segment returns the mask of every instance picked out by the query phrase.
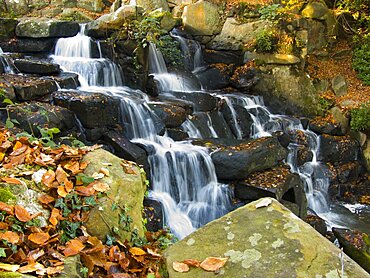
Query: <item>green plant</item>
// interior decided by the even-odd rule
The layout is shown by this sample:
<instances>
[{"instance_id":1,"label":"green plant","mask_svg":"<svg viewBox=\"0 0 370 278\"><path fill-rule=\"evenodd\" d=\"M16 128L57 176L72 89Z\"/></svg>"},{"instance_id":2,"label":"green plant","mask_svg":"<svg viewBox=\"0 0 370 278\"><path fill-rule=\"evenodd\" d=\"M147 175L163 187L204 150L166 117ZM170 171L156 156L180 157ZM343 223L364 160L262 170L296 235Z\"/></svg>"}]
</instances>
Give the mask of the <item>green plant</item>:
<instances>
[{"instance_id":1,"label":"green plant","mask_svg":"<svg viewBox=\"0 0 370 278\"><path fill-rule=\"evenodd\" d=\"M320 97L319 100L319 110L320 110L322 115L326 115L328 111L334 104L333 100L323 97Z\"/></svg>"},{"instance_id":2,"label":"green plant","mask_svg":"<svg viewBox=\"0 0 370 278\"><path fill-rule=\"evenodd\" d=\"M352 64L353 68L357 73L359 78L363 81L365 85L370 85L370 35L368 34L361 38L357 38L355 42L355 46L353 51L353 55Z\"/></svg>"},{"instance_id":3,"label":"green plant","mask_svg":"<svg viewBox=\"0 0 370 278\"><path fill-rule=\"evenodd\" d=\"M274 51L276 48L278 40L273 31L268 29L264 29L257 33L256 37L255 50L258 52L266 53L270 53Z\"/></svg>"},{"instance_id":4,"label":"green plant","mask_svg":"<svg viewBox=\"0 0 370 278\"><path fill-rule=\"evenodd\" d=\"M275 21L281 17L282 15L282 8L280 4L272 4L274 5L269 5L263 6L258 9L259 15L260 13L260 18L266 20Z\"/></svg>"},{"instance_id":5,"label":"green plant","mask_svg":"<svg viewBox=\"0 0 370 278\"><path fill-rule=\"evenodd\" d=\"M352 130L358 131L362 131L367 129L370 128L370 103L365 103L367 104L362 104L360 107L352 109L350 114L351 114L350 126Z\"/></svg>"}]
</instances>

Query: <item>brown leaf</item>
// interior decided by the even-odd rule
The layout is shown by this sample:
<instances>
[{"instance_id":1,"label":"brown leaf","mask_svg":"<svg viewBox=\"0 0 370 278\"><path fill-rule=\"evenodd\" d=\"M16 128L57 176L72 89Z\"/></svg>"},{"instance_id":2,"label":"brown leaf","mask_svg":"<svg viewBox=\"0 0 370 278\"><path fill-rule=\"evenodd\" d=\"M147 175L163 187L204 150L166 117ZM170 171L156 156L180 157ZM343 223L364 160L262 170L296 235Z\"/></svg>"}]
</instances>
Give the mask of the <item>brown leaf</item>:
<instances>
[{"instance_id":1,"label":"brown leaf","mask_svg":"<svg viewBox=\"0 0 370 278\"><path fill-rule=\"evenodd\" d=\"M13 272L17 271L20 267L19 265L14 265L10 264L0 263L0 269L8 271Z\"/></svg>"},{"instance_id":2,"label":"brown leaf","mask_svg":"<svg viewBox=\"0 0 370 278\"><path fill-rule=\"evenodd\" d=\"M27 222L31 220L32 220L33 217L30 214L24 207L16 205L14 208L15 208L15 214L18 220L20 220L22 222Z\"/></svg>"},{"instance_id":3,"label":"brown leaf","mask_svg":"<svg viewBox=\"0 0 370 278\"><path fill-rule=\"evenodd\" d=\"M40 245L42 245L50 239L50 235L48 233L40 232L38 233L32 233L28 236L28 240L29 240L34 243Z\"/></svg>"},{"instance_id":4,"label":"brown leaf","mask_svg":"<svg viewBox=\"0 0 370 278\"><path fill-rule=\"evenodd\" d=\"M182 262L188 265L188 266L199 267L200 265L200 261L192 259L187 259Z\"/></svg>"},{"instance_id":5,"label":"brown leaf","mask_svg":"<svg viewBox=\"0 0 370 278\"><path fill-rule=\"evenodd\" d=\"M68 174L64 171L60 165L57 168L56 173L55 171L56 179L60 185L65 182L68 178Z\"/></svg>"},{"instance_id":6,"label":"brown leaf","mask_svg":"<svg viewBox=\"0 0 370 278\"><path fill-rule=\"evenodd\" d=\"M108 177L110 174L109 170L106 168L103 167L98 171Z\"/></svg>"},{"instance_id":7,"label":"brown leaf","mask_svg":"<svg viewBox=\"0 0 370 278\"><path fill-rule=\"evenodd\" d=\"M119 247L115 245L113 246L109 249L109 260L114 262L119 261L121 253Z\"/></svg>"},{"instance_id":8,"label":"brown leaf","mask_svg":"<svg viewBox=\"0 0 370 278\"><path fill-rule=\"evenodd\" d=\"M46 268L41 264L36 262L32 263L31 263L25 266L20 267L17 271L23 274L24 273L30 273L38 270L42 270Z\"/></svg>"},{"instance_id":9,"label":"brown leaf","mask_svg":"<svg viewBox=\"0 0 370 278\"><path fill-rule=\"evenodd\" d=\"M62 264L61 266L49 267L46 269L46 273L49 275L59 274L62 273L63 269L64 271L64 267Z\"/></svg>"},{"instance_id":10,"label":"brown leaf","mask_svg":"<svg viewBox=\"0 0 370 278\"><path fill-rule=\"evenodd\" d=\"M103 251L105 247L104 246L101 241L97 237L93 237L89 236L87 240L87 243L93 247L89 249L84 251L86 254L99 252Z\"/></svg>"},{"instance_id":11,"label":"brown leaf","mask_svg":"<svg viewBox=\"0 0 370 278\"><path fill-rule=\"evenodd\" d=\"M44 204L48 204L54 202L55 200L55 198L47 194L44 194L40 196L39 195L38 199L40 202L40 203Z\"/></svg>"},{"instance_id":12,"label":"brown leaf","mask_svg":"<svg viewBox=\"0 0 370 278\"><path fill-rule=\"evenodd\" d=\"M85 162L81 162L80 165L80 169L82 170L86 169L87 165L88 167L89 162L83 161Z\"/></svg>"},{"instance_id":13,"label":"brown leaf","mask_svg":"<svg viewBox=\"0 0 370 278\"><path fill-rule=\"evenodd\" d=\"M133 165L130 164L126 161L127 162L121 161L121 165L125 173L130 174L136 174L135 167L134 169Z\"/></svg>"},{"instance_id":14,"label":"brown leaf","mask_svg":"<svg viewBox=\"0 0 370 278\"><path fill-rule=\"evenodd\" d=\"M10 156L17 156L25 152L29 147L27 145L23 145L18 141L13 148L14 151L11 154L10 152Z\"/></svg>"},{"instance_id":15,"label":"brown leaf","mask_svg":"<svg viewBox=\"0 0 370 278\"><path fill-rule=\"evenodd\" d=\"M68 195L67 191L66 191L64 186L59 186L58 185L57 190L58 195L64 198L65 197Z\"/></svg>"},{"instance_id":16,"label":"brown leaf","mask_svg":"<svg viewBox=\"0 0 370 278\"><path fill-rule=\"evenodd\" d=\"M9 226L9 224L4 222L0 222L0 230L7 230Z\"/></svg>"},{"instance_id":17,"label":"brown leaf","mask_svg":"<svg viewBox=\"0 0 370 278\"><path fill-rule=\"evenodd\" d=\"M54 171L50 169L43 175L42 180L42 181L48 188L53 187L53 183L55 180L56 175Z\"/></svg>"},{"instance_id":18,"label":"brown leaf","mask_svg":"<svg viewBox=\"0 0 370 278\"><path fill-rule=\"evenodd\" d=\"M129 252L134 256L141 256L146 254L146 252L140 248L136 247L133 247L129 249Z\"/></svg>"},{"instance_id":19,"label":"brown leaf","mask_svg":"<svg viewBox=\"0 0 370 278\"><path fill-rule=\"evenodd\" d=\"M201 268L207 271L216 271L223 267L226 262L227 262L228 258L214 257L209 257L202 261L202 263L200 265Z\"/></svg>"},{"instance_id":20,"label":"brown leaf","mask_svg":"<svg viewBox=\"0 0 370 278\"><path fill-rule=\"evenodd\" d=\"M152 250L149 248L147 248L147 250L148 254L149 254L155 257L161 257L161 255L153 250Z\"/></svg>"},{"instance_id":21,"label":"brown leaf","mask_svg":"<svg viewBox=\"0 0 370 278\"><path fill-rule=\"evenodd\" d=\"M0 202L0 210L6 212L7 214L14 215L14 207L13 205L9 205L3 202Z\"/></svg>"},{"instance_id":22,"label":"brown leaf","mask_svg":"<svg viewBox=\"0 0 370 278\"><path fill-rule=\"evenodd\" d=\"M40 248L33 250L28 253L28 260L31 261L35 261L44 255L45 253L44 249L38 249Z\"/></svg>"},{"instance_id":23,"label":"brown leaf","mask_svg":"<svg viewBox=\"0 0 370 278\"><path fill-rule=\"evenodd\" d=\"M172 266L175 271L178 272L182 273L187 272L190 270L189 266L187 264L180 262L173 262Z\"/></svg>"},{"instance_id":24,"label":"brown leaf","mask_svg":"<svg viewBox=\"0 0 370 278\"><path fill-rule=\"evenodd\" d=\"M14 232L10 231L7 231L3 233L0 233L0 240L5 240L12 244L17 244L20 240L20 238L18 234Z\"/></svg>"},{"instance_id":25,"label":"brown leaf","mask_svg":"<svg viewBox=\"0 0 370 278\"><path fill-rule=\"evenodd\" d=\"M83 243L80 240L76 239L72 239L66 243L66 247L64 251L63 252L66 257L67 257L71 256L76 255L85 247Z\"/></svg>"},{"instance_id":26,"label":"brown leaf","mask_svg":"<svg viewBox=\"0 0 370 278\"><path fill-rule=\"evenodd\" d=\"M53 208L50 216L49 221L52 225L56 226L58 223L61 217L60 210L56 208Z\"/></svg>"},{"instance_id":27,"label":"brown leaf","mask_svg":"<svg viewBox=\"0 0 370 278\"><path fill-rule=\"evenodd\" d=\"M69 193L72 191L73 187L74 186L72 182L68 180L65 180L64 185L66 192Z\"/></svg>"},{"instance_id":28,"label":"brown leaf","mask_svg":"<svg viewBox=\"0 0 370 278\"><path fill-rule=\"evenodd\" d=\"M96 181L97 182L93 182L92 185L95 190L99 192L105 192L109 190L110 188L111 187L107 184L102 182Z\"/></svg>"},{"instance_id":29,"label":"brown leaf","mask_svg":"<svg viewBox=\"0 0 370 278\"><path fill-rule=\"evenodd\" d=\"M94 195L96 191L95 190L93 187L94 186L87 185L89 186L76 186L75 189L77 193L78 194L82 196L86 196L86 197Z\"/></svg>"},{"instance_id":30,"label":"brown leaf","mask_svg":"<svg viewBox=\"0 0 370 278\"><path fill-rule=\"evenodd\" d=\"M71 171L74 175L79 173L80 171L81 173L80 166L80 165L78 161L70 161L62 167L66 168L64 169Z\"/></svg>"},{"instance_id":31,"label":"brown leaf","mask_svg":"<svg viewBox=\"0 0 370 278\"><path fill-rule=\"evenodd\" d=\"M2 180L3 181L6 183L11 184L21 185L22 183L22 181L16 178L8 177L3 177Z\"/></svg>"}]
</instances>

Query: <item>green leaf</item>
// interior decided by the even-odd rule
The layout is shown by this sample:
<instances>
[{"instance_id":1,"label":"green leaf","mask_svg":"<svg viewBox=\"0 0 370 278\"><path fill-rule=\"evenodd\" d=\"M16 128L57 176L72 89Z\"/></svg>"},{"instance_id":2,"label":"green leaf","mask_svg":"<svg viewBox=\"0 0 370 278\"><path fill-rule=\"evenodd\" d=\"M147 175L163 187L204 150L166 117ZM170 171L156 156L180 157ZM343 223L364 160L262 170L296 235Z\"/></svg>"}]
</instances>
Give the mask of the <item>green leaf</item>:
<instances>
[{"instance_id":1,"label":"green leaf","mask_svg":"<svg viewBox=\"0 0 370 278\"><path fill-rule=\"evenodd\" d=\"M155 274L151 273L149 273L148 275L147 273L147 278L155 278Z\"/></svg>"},{"instance_id":2,"label":"green leaf","mask_svg":"<svg viewBox=\"0 0 370 278\"><path fill-rule=\"evenodd\" d=\"M0 257L7 257L6 252L5 254L5 249L4 248L0 248Z\"/></svg>"},{"instance_id":3,"label":"green leaf","mask_svg":"<svg viewBox=\"0 0 370 278\"><path fill-rule=\"evenodd\" d=\"M20 124L18 120L14 119L11 119L12 122L18 124Z\"/></svg>"},{"instance_id":4,"label":"green leaf","mask_svg":"<svg viewBox=\"0 0 370 278\"><path fill-rule=\"evenodd\" d=\"M8 98L5 98L3 101L4 104L8 104L13 105L14 104L13 101Z\"/></svg>"},{"instance_id":5,"label":"green leaf","mask_svg":"<svg viewBox=\"0 0 370 278\"><path fill-rule=\"evenodd\" d=\"M6 123L5 124L8 129L10 129L14 127L14 123L12 122L10 118L7 118Z\"/></svg>"}]
</instances>

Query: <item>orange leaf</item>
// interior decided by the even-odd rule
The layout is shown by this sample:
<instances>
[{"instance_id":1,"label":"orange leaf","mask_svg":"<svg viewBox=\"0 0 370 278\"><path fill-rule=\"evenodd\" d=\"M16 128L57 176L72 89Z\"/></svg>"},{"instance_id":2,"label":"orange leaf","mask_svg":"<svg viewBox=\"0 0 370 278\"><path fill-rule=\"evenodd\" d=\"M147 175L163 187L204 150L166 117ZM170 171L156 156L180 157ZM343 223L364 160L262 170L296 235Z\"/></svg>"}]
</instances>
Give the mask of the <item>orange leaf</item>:
<instances>
[{"instance_id":1,"label":"orange leaf","mask_svg":"<svg viewBox=\"0 0 370 278\"><path fill-rule=\"evenodd\" d=\"M86 169L87 165L88 167L89 162L83 161L85 162L81 162L80 165L80 169L82 170Z\"/></svg>"},{"instance_id":2,"label":"orange leaf","mask_svg":"<svg viewBox=\"0 0 370 278\"><path fill-rule=\"evenodd\" d=\"M70 171L74 174L76 174L80 172L80 165L78 161L71 161L69 162L63 166L66 169Z\"/></svg>"},{"instance_id":3,"label":"orange leaf","mask_svg":"<svg viewBox=\"0 0 370 278\"><path fill-rule=\"evenodd\" d=\"M7 231L3 233L0 233L0 240L5 240L12 244L17 244L20 240L20 238L18 234L14 232L10 231Z\"/></svg>"},{"instance_id":4,"label":"orange leaf","mask_svg":"<svg viewBox=\"0 0 370 278\"><path fill-rule=\"evenodd\" d=\"M42 180L42 182L48 187L52 187L54 181L56 176L54 171L50 169L43 175Z\"/></svg>"},{"instance_id":5,"label":"orange leaf","mask_svg":"<svg viewBox=\"0 0 370 278\"><path fill-rule=\"evenodd\" d=\"M59 184L65 183L66 179L67 181L68 174L63 170L61 166L58 166L56 172L55 171L56 176L56 180L57 180Z\"/></svg>"},{"instance_id":6,"label":"orange leaf","mask_svg":"<svg viewBox=\"0 0 370 278\"><path fill-rule=\"evenodd\" d=\"M99 192L105 192L109 190L110 188L111 187L107 184L102 182L96 181L97 182L93 182L92 185L95 190Z\"/></svg>"},{"instance_id":7,"label":"orange leaf","mask_svg":"<svg viewBox=\"0 0 370 278\"><path fill-rule=\"evenodd\" d=\"M38 199L40 202L40 203L44 204L48 204L55 201L55 198L47 194L44 194L40 196L39 195Z\"/></svg>"},{"instance_id":8,"label":"orange leaf","mask_svg":"<svg viewBox=\"0 0 370 278\"><path fill-rule=\"evenodd\" d=\"M73 186L74 186L72 182L67 179L66 179L64 183L64 186L67 193L71 192L73 188Z\"/></svg>"},{"instance_id":9,"label":"orange leaf","mask_svg":"<svg viewBox=\"0 0 370 278\"><path fill-rule=\"evenodd\" d=\"M9 205L3 202L0 202L0 209L1 211L5 211L7 213L11 215L14 215L14 207L13 205Z\"/></svg>"},{"instance_id":10,"label":"orange leaf","mask_svg":"<svg viewBox=\"0 0 370 278\"><path fill-rule=\"evenodd\" d=\"M11 184L21 185L22 184L21 180L17 179L18 178L7 177L3 177L2 180L3 181L6 183Z\"/></svg>"},{"instance_id":11,"label":"orange leaf","mask_svg":"<svg viewBox=\"0 0 370 278\"><path fill-rule=\"evenodd\" d=\"M129 249L129 251L132 255L137 256L141 256L146 254L146 252L140 248L136 247L133 247Z\"/></svg>"},{"instance_id":12,"label":"orange leaf","mask_svg":"<svg viewBox=\"0 0 370 278\"><path fill-rule=\"evenodd\" d=\"M4 222L0 222L0 230L7 230L9 226L10 225Z\"/></svg>"},{"instance_id":13,"label":"orange leaf","mask_svg":"<svg viewBox=\"0 0 370 278\"><path fill-rule=\"evenodd\" d=\"M15 214L19 221L20 220L22 222L27 222L31 220L32 220L32 216L30 214L24 207L16 205L14 208L15 208Z\"/></svg>"},{"instance_id":14,"label":"orange leaf","mask_svg":"<svg viewBox=\"0 0 370 278\"><path fill-rule=\"evenodd\" d=\"M184 260L183 263L187 264L188 266L199 267L200 265L200 261L192 259L186 259L188 260Z\"/></svg>"},{"instance_id":15,"label":"orange leaf","mask_svg":"<svg viewBox=\"0 0 370 278\"><path fill-rule=\"evenodd\" d=\"M95 190L92 185L91 187L90 185L88 186L76 186L75 189L78 194L84 196L88 196L86 197L94 195L96 191Z\"/></svg>"},{"instance_id":16,"label":"orange leaf","mask_svg":"<svg viewBox=\"0 0 370 278\"><path fill-rule=\"evenodd\" d=\"M62 265L60 266L53 267L49 267L46 269L46 273L49 275L59 274L64 270L64 266Z\"/></svg>"},{"instance_id":17,"label":"orange leaf","mask_svg":"<svg viewBox=\"0 0 370 278\"><path fill-rule=\"evenodd\" d=\"M213 257L209 257L202 261L202 263L200 265L201 268L207 271L216 271L223 267L226 262L227 262L228 258Z\"/></svg>"},{"instance_id":18,"label":"orange leaf","mask_svg":"<svg viewBox=\"0 0 370 278\"><path fill-rule=\"evenodd\" d=\"M66 243L66 247L64 251L63 252L66 257L67 257L71 256L76 255L85 247L83 243L79 240L75 239L72 239Z\"/></svg>"},{"instance_id":19,"label":"orange leaf","mask_svg":"<svg viewBox=\"0 0 370 278\"><path fill-rule=\"evenodd\" d=\"M187 264L180 262L173 262L172 266L175 271L178 272L182 273L187 272L190 270L189 266Z\"/></svg>"},{"instance_id":20,"label":"orange leaf","mask_svg":"<svg viewBox=\"0 0 370 278\"><path fill-rule=\"evenodd\" d=\"M46 268L41 264L36 262L32 263L31 263L25 266L20 267L17 271L21 273L28 273L33 272L38 270L42 270Z\"/></svg>"},{"instance_id":21,"label":"orange leaf","mask_svg":"<svg viewBox=\"0 0 370 278\"><path fill-rule=\"evenodd\" d=\"M59 209L55 208L53 208L51 214L50 219L49 217L49 221L52 225L56 226L61 216L60 211Z\"/></svg>"},{"instance_id":22,"label":"orange leaf","mask_svg":"<svg viewBox=\"0 0 370 278\"><path fill-rule=\"evenodd\" d=\"M68 194L66 191L64 186L58 186L57 188L57 192L59 196L63 197L63 198L67 196Z\"/></svg>"},{"instance_id":23,"label":"orange leaf","mask_svg":"<svg viewBox=\"0 0 370 278\"><path fill-rule=\"evenodd\" d=\"M28 236L28 240L39 245L42 245L50 239L50 235L47 233L41 232L39 233L32 233Z\"/></svg>"}]
</instances>

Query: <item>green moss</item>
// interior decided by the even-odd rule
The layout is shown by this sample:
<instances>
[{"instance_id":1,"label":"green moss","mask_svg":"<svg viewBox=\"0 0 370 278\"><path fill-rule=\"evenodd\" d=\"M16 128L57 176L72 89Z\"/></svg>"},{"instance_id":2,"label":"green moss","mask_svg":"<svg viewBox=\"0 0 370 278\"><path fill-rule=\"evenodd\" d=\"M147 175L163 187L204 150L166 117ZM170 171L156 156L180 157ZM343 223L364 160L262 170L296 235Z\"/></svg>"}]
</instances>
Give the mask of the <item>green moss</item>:
<instances>
[{"instance_id":1,"label":"green moss","mask_svg":"<svg viewBox=\"0 0 370 278\"><path fill-rule=\"evenodd\" d=\"M350 126L352 130L357 131L362 131L367 129L370 128L370 106L368 102L367 104L363 104L358 108L352 109L351 111L351 115Z\"/></svg>"},{"instance_id":2,"label":"green moss","mask_svg":"<svg viewBox=\"0 0 370 278\"><path fill-rule=\"evenodd\" d=\"M16 197L15 196L9 189L10 188L4 187L6 188L0 188L0 201L8 204L13 203L16 201Z\"/></svg>"}]
</instances>

